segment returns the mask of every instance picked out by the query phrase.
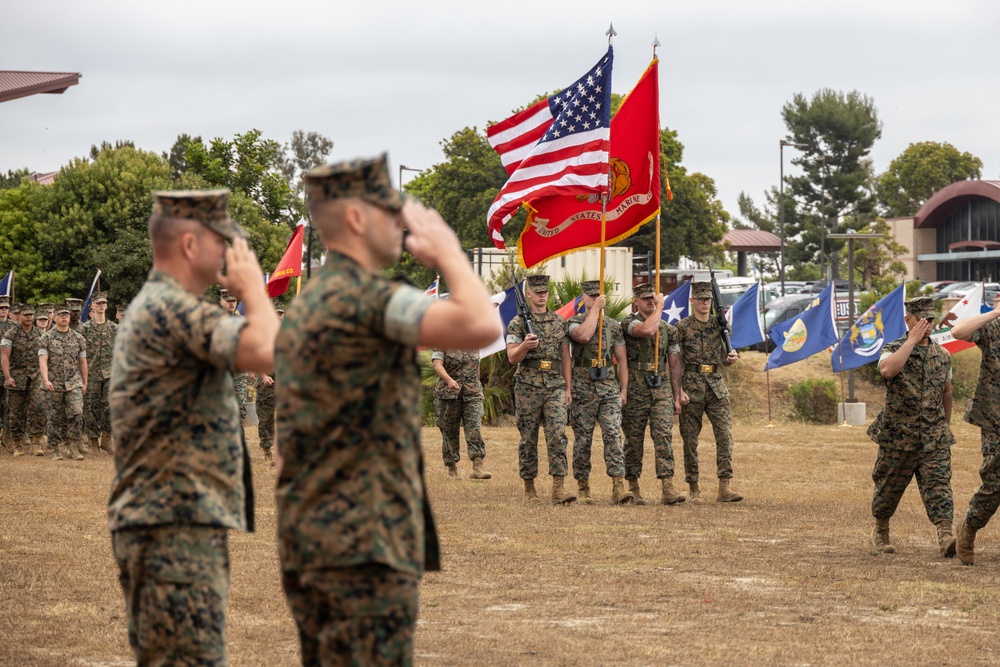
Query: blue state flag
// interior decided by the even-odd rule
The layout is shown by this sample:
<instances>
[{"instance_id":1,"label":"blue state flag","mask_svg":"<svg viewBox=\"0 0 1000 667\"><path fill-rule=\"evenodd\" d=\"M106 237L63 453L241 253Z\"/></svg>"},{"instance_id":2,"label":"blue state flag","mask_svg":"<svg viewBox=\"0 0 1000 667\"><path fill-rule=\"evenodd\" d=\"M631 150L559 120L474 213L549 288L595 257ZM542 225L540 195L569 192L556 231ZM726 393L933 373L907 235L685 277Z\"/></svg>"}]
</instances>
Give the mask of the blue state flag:
<instances>
[{"instance_id":1,"label":"blue state flag","mask_svg":"<svg viewBox=\"0 0 1000 667\"><path fill-rule=\"evenodd\" d=\"M835 323L835 300L833 294L833 282L796 318L772 327L771 336L777 346L768 357L767 368L772 369L800 361L837 343L839 338Z\"/></svg>"},{"instance_id":2,"label":"blue state flag","mask_svg":"<svg viewBox=\"0 0 1000 667\"><path fill-rule=\"evenodd\" d=\"M690 293L691 285L689 280L682 284L664 298L664 308L661 318L669 324L676 324L676 322L689 316L690 312Z\"/></svg>"},{"instance_id":3,"label":"blue state flag","mask_svg":"<svg viewBox=\"0 0 1000 667\"><path fill-rule=\"evenodd\" d=\"M11 292L11 288L13 281L13 271L12 271L0 280L0 296L10 297Z\"/></svg>"},{"instance_id":4,"label":"blue state flag","mask_svg":"<svg viewBox=\"0 0 1000 667\"><path fill-rule=\"evenodd\" d=\"M726 315L731 325L731 343L733 348L737 349L765 342L765 336L760 314L759 302L760 292L760 283L758 282L738 298Z\"/></svg>"},{"instance_id":5,"label":"blue state flag","mask_svg":"<svg viewBox=\"0 0 1000 667\"><path fill-rule=\"evenodd\" d=\"M92 299L95 291L99 286L100 282L101 270L98 269L87 297L83 306L80 318L80 323L85 323L89 317Z\"/></svg>"},{"instance_id":6,"label":"blue state flag","mask_svg":"<svg viewBox=\"0 0 1000 667\"><path fill-rule=\"evenodd\" d=\"M905 293L905 284L900 286L871 306L853 325L834 351L831 360L834 372L853 369L878 360L881 351L885 344L906 335L907 331L904 319L905 311L904 301Z\"/></svg>"},{"instance_id":7,"label":"blue state flag","mask_svg":"<svg viewBox=\"0 0 1000 667\"><path fill-rule=\"evenodd\" d=\"M520 289L524 294L524 280L515 286L493 296L491 300L495 307L495 315L502 325L502 332L498 339L492 344L480 350L480 359L506 349L506 338L508 325L518 314L515 290Z\"/></svg>"}]
</instances>

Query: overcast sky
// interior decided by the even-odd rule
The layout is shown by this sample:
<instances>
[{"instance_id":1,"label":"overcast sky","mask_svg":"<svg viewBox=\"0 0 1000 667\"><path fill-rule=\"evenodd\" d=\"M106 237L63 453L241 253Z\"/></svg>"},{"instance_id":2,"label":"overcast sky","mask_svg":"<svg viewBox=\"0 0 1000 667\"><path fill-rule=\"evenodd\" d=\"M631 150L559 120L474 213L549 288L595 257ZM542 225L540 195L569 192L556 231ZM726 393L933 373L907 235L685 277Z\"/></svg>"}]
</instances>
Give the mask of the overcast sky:
<instances>
[{"instance_id":1,"label":"overcast sky","mask_svg":"<svg viewBox=\"0 0 1000 667\"><path fill-rule=\"evenodd\" d=\"M649 63L654 34L660 39L661 123L678 131L685 148L684 165L714 178L725 208L734 215L741 189L759 201L778 180L778 140L786 135L779 110L797 91L811 96L818 89L857 90L873 98L885 128L871 155L879 172L912 141L946 141L983 159L985 179L1000 179L1000 151L997 29L1000 24L1000 3L983 1L878 0L822 2L796 0L687 2L623 1L400 2L175 0L169 3L104 0L4 1L0 7L0 69L81 72L81 83L61 95L38 95L0 104L0 172L23 167L39 172L54 171L98 142L128 139L145 150L166 151L180 133L227 138L253 128L282 143L297 129L320 132L335 141L333 160L388 151L392 166L427 168L443 160L439 142L465 126L485 127L542 93L568 86L604 54L609 21L616 29L613 92L626 94Z\"/></svg>"}]
</instances>

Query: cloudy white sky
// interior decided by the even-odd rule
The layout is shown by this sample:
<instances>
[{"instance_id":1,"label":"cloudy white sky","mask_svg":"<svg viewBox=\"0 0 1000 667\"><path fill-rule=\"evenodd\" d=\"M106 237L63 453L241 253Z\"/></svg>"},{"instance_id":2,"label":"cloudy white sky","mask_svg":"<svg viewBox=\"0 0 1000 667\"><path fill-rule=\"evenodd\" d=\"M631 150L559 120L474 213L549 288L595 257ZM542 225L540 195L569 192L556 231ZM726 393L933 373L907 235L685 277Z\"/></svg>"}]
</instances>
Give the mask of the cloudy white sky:
<instances>
[{"instance_id":1,"label":"cloudy white sky","mask_svg":"<svg viewBox=\"0 0 1000 667\"><path fill-rule=\"evenodd\" d=\"M760 201L764 190L778 183L778 140L785 135L779 109L798 91L810 95L822 87L859 91L874 98L885 128L871 155L879 172L912 141L948 141L984 160L984 178L1000 178L996 30L1000 23L1000 3L984 1L870 0L809 1L793 0L672 2L659 0L550 2L517 0L495 3L313 0L136 2L132 0L4 0L0 7L0 69L82 72L81 83L60 96L40 95L0 104L0 171L25 167L41 172L54 170L104 140L130 139L145 150L166 151L179 133L222 138L254 128L284 143L295 129L315 130L335 140L334 159L389 152L393 166L429 167L443 159L439 142L464 126L486 127L539 94L569 85L603 54L609 21L617 28L613 92L627 93L649 62L654 34L661 41L661 121L680 133L686 166L715 178L723 204L733 214L741 189Z\"/></svg>"}]
</instances>

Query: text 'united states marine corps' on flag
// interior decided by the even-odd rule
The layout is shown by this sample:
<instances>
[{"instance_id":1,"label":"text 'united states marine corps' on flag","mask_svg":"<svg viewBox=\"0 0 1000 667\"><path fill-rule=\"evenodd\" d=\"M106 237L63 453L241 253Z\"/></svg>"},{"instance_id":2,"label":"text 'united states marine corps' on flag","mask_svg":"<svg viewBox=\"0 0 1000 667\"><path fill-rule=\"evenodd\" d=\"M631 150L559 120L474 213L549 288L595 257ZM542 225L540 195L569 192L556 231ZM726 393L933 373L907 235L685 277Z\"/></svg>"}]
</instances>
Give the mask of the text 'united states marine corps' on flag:
<instances>
[{"instance_id":1,"label":"text 'united states marine corps' on flag","mask_svg":"<svg viewBox=\"0 0 1000 667\"><path fill-rule=\"evenodd\" d=\"M626 97L611 122L610 175L610 190L606 213L605 244L613 244L635 233L641 225L652 220L659 214L661 187L659 151L660 143L658 105L658 61L654 60L644 73L639 82ZM519 263L526 268L581 248L601 246L601 230L602 204L599 195L586 195L534 198L524 206L530 211L518 244Z\"/></svg>"},{"instance_id":2,"label":"text 'united states marine corps' on flag","mask_svg":"<svg viewBox=\"0 0 1000 667\"><path fill-rule=\"evenodd\" d=\"M490 238L498 249L505 247L501 229L524 202L534 199L559 195L600 195L607 192L610 143L611 74L614 50L609 46L608 51L594 67L573 84L557 94L536 103L506 119L487 128L486 132L489 143L500 156L503 165L510 176L488 211L487 220Z\"/></svg>"}]
</instances>

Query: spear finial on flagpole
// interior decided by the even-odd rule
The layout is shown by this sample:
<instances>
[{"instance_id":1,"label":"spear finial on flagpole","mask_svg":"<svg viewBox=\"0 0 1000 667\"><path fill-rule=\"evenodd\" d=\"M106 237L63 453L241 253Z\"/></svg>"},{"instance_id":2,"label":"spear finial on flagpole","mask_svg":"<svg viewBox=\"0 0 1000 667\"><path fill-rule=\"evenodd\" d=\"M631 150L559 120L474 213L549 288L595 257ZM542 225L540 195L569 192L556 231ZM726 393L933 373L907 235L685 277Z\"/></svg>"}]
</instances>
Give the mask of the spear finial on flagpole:
<instances>
[{"instance_id":1,"label":"spear finial on flagpole","mask_svg":"<svg viewBox=\"0 0 1000 667\"><path fill-rule=\"evenodd\" d=\"M610 47L612 40L613 37L617 36L617 32L613 29L613 23L611 23L607 32L605 33L608 38L608 43Z\"/></svg>"},{"instance_id":2,"label":"spear finial on flagpole","mask_svg":"<svg viewBox=\"0 0 1000 667\"><path fill-rule=\"evenodd\" d=\"M658 37L654 32L654 40L652 44L653 54L653 58L656 59L657 57L657 48L661 46L661 44L658 39Z\"/></svg>"}]
</instances>

